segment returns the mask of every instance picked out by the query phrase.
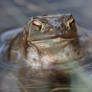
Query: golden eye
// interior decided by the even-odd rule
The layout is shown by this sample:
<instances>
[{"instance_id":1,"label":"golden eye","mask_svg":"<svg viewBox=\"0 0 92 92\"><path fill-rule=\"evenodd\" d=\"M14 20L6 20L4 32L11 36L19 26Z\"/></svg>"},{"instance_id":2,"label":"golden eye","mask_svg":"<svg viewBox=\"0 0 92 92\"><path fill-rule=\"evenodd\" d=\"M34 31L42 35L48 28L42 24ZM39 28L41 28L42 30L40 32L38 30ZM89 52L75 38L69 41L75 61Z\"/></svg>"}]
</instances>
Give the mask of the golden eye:
<instances>
[{"instance_id":1,"label":"golden eye","mask_svg":"<svg viewBox=\"0 0 92 92\"><path fill-rule=\"evenodd\" d=\"M73 18L69 19L66 23L66 27L67 25L68 29L72 29L70 28L75 25L75 20L76 19Z\"/></svg>"},{"instance_id":2,"label":"golden eye","mask_svg":"<svg viewBox=\"0 0 92 92\"><path fill-rule=\"evenodd\" d=\"M42 27L42 23L41 22L37 20L33 20L32 23L32 28L37 31L40 31Z\"/></svg>"},{"instance_id":3,"label":"golden eye","mask_svg":"<svg viewBox=\"0 0 92 92\"><path fill-rule=\"evenodd\" d=\"M70 23L70 27L73 27L75 24L75 19L73 17L72 20Z\"/></svg>"}]
</instances>

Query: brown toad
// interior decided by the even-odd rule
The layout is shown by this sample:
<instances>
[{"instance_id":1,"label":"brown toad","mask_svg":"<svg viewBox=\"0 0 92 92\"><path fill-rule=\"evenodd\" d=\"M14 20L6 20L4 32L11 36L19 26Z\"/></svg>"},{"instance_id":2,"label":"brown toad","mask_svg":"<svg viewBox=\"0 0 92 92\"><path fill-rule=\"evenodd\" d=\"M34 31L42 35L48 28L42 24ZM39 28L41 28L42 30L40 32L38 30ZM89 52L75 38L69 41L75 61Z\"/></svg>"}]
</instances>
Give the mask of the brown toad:
<instances>
[{"instance_id":1,"label":"brown toad","mask_svg":"<svg viewBox=\"0 0 92 92\"><path fill-rule=\"evenodd\" d=\"M65 61L74 60L78 60L84 56L85 56L85 52L83 48L82 46L81 48L81 43L79 39L79 35L78 35L76 26L75 21L75 20L71 14L60 14L58 15L48 15L38 16L30 18L24 27L23 31L18 33L17 35L13 37L13 38L9 43L9 44L7 48L7 53L9 60L14 60L15 54L17 53L18 57L15 58L20 65L19 72L18 70L19 87L23 86L23 88L21 88L21 92L46 92L51 91L51 89L59 87L63 87L70 86L70 75L68 71L68 66L64 66L65 63L68 63Z\"/></svg>"}]
</instances>

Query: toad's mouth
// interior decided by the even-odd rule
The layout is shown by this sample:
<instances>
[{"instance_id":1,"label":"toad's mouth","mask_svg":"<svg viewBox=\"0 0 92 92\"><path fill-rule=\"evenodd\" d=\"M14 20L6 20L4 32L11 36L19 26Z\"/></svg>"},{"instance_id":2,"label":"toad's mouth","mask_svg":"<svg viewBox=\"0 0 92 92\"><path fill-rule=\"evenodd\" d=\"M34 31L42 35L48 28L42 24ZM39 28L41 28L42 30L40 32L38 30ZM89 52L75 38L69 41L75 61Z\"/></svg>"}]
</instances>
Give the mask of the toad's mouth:
<instances>
[{"instance_id":1,"label":"toad's mouth","mask_svg":"<svg viewBox=\"0 0 92 92\"><path fill-rule=\"evenodd\" d=\"M31 41L29 41L33 44L34 44L39 47L40 45L40 48L44 48L42 47L47 48L52 48L52 47L56 49L58 48L59 49L63 47L63 48L67 46L69 42L70 44L71 40L75 40L73 39L66 39L61 37L61 35L56 35L58 36L52 35L47 35L49 36L45 35L46 36L41 35L43 36L38 38L33 39L33 37Z\"/></svg>"},{"instance_id":2,"label":"toad's mouth","mask_svg":"<svg viewBox=\"0 0 92 92\"><path fill-rule=\"evenodd\" d=\"M43 36L39 35L41 36L36 36L35 38L31 38L31 41L35 41L46 40L54 39L61 38L61 35L56 36L54 35L41 35Z\"/></svg>"},{"instance_id":3,"label":"toad's mouth","mask_svg":"<svg viewBox=\"0 0 92 92\"><path fill-rule=\"evenodd\" d=\"M42 33L40 32L35 32L31 33L30 38L29 36L31 42L32 41L37 41L44 40L57 39L58 38L66 40L70 39L74 39L78 37L78 36L75 26L73 29L69 30L68 29L64 30L59 30L61 29L57 30L59 29L54 30L51 32L49 32L51 31Z\"/></svg>"},{"instance_id":4,"label":"toad's mouth","mask_svg":"<svg viewBox=\"0 0 92 92\"><path fill-rule=\"evenodd\" d=\"M53 42L51 41L55 42L59 43L58 42L66 41L75 40L72 38L67 38L67 39L62 37L62 35L51 35L47 34L49 35L45 34L40 34L36 35L32 35L30 39L31 42L46 42L50 41Z\"/></svg>"}]
</instances>

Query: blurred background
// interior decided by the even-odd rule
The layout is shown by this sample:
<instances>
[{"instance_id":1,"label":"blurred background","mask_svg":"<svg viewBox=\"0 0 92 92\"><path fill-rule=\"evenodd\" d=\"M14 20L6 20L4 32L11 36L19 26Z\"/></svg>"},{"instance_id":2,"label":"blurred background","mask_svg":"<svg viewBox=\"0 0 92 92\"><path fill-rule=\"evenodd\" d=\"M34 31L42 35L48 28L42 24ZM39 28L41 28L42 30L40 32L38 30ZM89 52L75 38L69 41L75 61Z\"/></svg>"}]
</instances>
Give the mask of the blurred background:
<instances>
[{"instance_id":1,"label":"blurred background","mask_svg":"<svg viewBox=\"0 0 92 92\"><path fill-rule=\"evenodd\" d=\"M84 27L88 29L92 29L92 20L91 22L92 18L92 0L0 0L0 31L1 31L13 28L19 27L24 25L28 19L29 17L43 14L48 14L65 13L72 13L74 17L75 17L77 22L79 25Z\"/></svg>"}]
</instances>

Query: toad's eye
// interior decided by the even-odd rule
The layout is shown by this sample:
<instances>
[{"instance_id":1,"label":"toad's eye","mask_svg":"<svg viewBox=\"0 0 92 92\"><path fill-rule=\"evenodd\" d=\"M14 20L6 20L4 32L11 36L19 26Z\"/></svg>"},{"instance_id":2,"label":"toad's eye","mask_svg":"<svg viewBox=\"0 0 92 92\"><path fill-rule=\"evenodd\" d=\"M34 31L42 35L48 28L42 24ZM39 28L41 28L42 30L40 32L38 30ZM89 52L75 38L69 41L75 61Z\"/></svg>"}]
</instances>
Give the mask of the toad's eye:
<instances>
[{"instance_id":1,"label":"toad's eye","mask_svg":"<svg viewBox=\"0 0 92 92\"><path fill-rule=\"evenodd\" d=\"M42 27L42 23L41 22L37 20L33 20L32 22L32 26L33 30L40 31Z\"/></svg>"},{"instance_id":2,"label":"toad's eye","mask_svg":"<svg viewBox=\"0 0 92 92\"><path fill-rule=\"evenodd\" d=\"M70 19L65 23L67 28L70 29L75 25L75 20L76 19L72 18Z\"/></svg>"},{"instance_id":3,"label":"toad's eye","mask_svg":"<svg viewBox=\"0 0 92 92\"><path fill-rule=\"evenodd\" d=\"M75 24L75 19L73 17L70 22L70 27L73 27Z\"/></svg>"}]
</instances>

